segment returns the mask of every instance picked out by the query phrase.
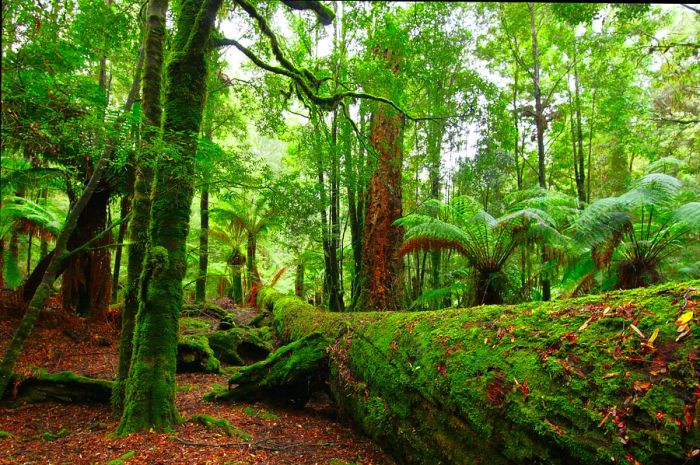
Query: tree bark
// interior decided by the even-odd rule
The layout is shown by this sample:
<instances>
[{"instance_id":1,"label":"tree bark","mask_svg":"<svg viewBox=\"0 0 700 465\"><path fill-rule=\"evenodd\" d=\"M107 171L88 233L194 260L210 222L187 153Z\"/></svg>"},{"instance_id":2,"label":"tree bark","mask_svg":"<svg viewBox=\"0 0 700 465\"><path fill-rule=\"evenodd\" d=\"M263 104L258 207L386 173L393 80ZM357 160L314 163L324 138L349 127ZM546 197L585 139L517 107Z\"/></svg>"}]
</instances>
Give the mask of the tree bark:
<instances>
[{"instance_id":1,"label":"tree bark","mask_svg":"<svg viewBox=\"0 0 700 465\"><path fill-rule=\"evenodd\" d=\"M62 304L65 311L73 311L80 316L88 316L92 319L100 319L108 308L111 296L111 260L109 248L103 247L113 242L110 233L93 246L97 249L83 252L73 257L65 266L62 281ZM68 244L68 249L74 249L81 246L92 238L105 228L107 223L107 211L111 194L111 187L103 180L97 187L78 220L78 224L70 238Z\"/></svg>"},{"instance_id":2,"label":"tree bark","mask_svg":"<svg viewBox=\"0 0 700 465\"><path fill-rule=\"evenodd\" d=\"M402 241L403 231L401 227L394 225L395 221L402 217L402 175L403 155L402 151L403 133L406 116L385 105L378 105L372 115L370 125L370 136L371 144L378 156L378 163L370 182L364 225L363 250L363 295L360 300L363 308L378 310L395 310L399 308L401 284L402 259L398 255L398 250ZM398 73L399 65L391 50L386 49L383 54L387 64L394 74Z\"/></svg>"},{"instance_id":3,"label":"tree bark","mask_svg":"<svg viewBox=\"0 0 700 465\"><path fill-rule=\"evenodd\" d=\"M544 134L546 123L544 112L544 107L542 102L540 82L540 64L538 44L538 35L536 25L536 18L535 5L532 3L528 3L528 7L530 14L530 23L532 39L533 71L532 75L534 96L535 100L535 117L536 133L538 153L538 176L539 186L545 189L547 188L545 173L545 157Z\"/></svg>"},{"instance_id":4,"label":"tree bark","mask_svg":"<svg viewBox=\"0 0 700 465\"><path fill-rule=\"evenodd\" d=\"M206 186L201 189L200 206L200 224L199 247L199 271L196 283L195 296L195 302L204 302L206 299L206 287L208 264L208 251L209 207L209 192Z\"/></svg>"},{"instance_id":5,"label":"tree bark","mask_svg":"<svg viewBox=\"0 0 700 465\"><path fill-rule=\"evenodd\" d=\"M379 310L396 310L399 306L400 278L402 263L397 254L402 238L402 229L392 223L402 217L401 181L402 173L402 134L405 121L405 116L385 107L378 107L371 117L371 142L379 157L378 165L372 177L368 193L368 203L364 223L363 256L364 290L364 308Z\"/></svg>"},{"instance_id":6,"label":"tree bark","mask_svg":"<svg viewBox=\"0 0 700 465\"><path fill-rule=\"evenodd\" d=\"M135 323L133 353L127 382L123 414L116 432L121 435L153 428L160 431L173 429L179 420L175 402L175 383L178 319L183 297L182 283L186 270L186 246L194 187L194 164L206 93L207 71L205 52L222 0L181 0L177 22L177 32L174 38L172 57L167 69L168 83L164 106L164 135L175 156L162 156L157 165L152 197L150 233L140 285L139 298L140 304Z\"/></svg>"},{"instance_id":7,"label":"tree bark","mask_svg":"<svg viewBox=\"0 0 700 465\"><path fill-rule=\"evenodd\" d=\"M143 71L141 147L135 161L132 207L132 215L129 223L128 234L129 239L127 272L124 305L121 316L122 324L119 345L119 357L117 378L114 385L112 400L112 408L114 416L119 416L123 413L126 384L132 357L135 320L139 305L138 293L146 247L151 210L151 193L153 174L153 167L156 158L155 145L160 133L162 108L160 99L164 41L168 0L150 0L146 15L146 28L143 50ZM137 66L137 77L141 72L141 66Z\"/></svg>"}]
</instances>

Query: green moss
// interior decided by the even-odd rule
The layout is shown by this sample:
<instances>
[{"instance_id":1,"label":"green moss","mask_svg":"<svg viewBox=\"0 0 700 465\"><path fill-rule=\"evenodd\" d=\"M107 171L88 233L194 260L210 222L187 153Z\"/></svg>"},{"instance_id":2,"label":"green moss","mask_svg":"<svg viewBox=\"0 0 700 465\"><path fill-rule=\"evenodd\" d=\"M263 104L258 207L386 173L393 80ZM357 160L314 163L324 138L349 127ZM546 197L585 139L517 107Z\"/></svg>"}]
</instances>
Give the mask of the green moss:
<instances>
[{"instance_id":1,"label":"green moss","mask_svg":"<svg viewBox=\"0 0 700 465\"><path fill-rule=\"evenodd\" d=\"M135 457L135 453L132 449L123 454L118 458L110 461L106 464L109 465L124 465L125 461L134 457Z\"/></svg>"},{"instance_id":2,"label":"green moss","mask_svg":"<svg viewBox=\"0 0 700 465\"><path fill-rule=\"evenodd\" d=\"M72 433L72 431L64 428L59 430L59 431L55 433L45 432L41 435L42 439L46 441L52 441L66 436Z\"/></svg>"},{"instance_id":3,"label":"green moss","mask_svg":"<svg viewBox=\"0 0 700 465\"><path fill-rule=\"evenodd\" d=\"M12 437L13 435L10 433L6 431L0 430L0 439Z\"/></svg>"},{"instance_id":4,"label":"green moss","mask_svg":"<svg viewBox=\"0 0 700 465\"><path fill-rule=\"evenodd\" d=\"M262 328L233 328L223 331L217 331L207 334L208 341L210 346L218 358L225 363L233 365L242 365L247 363L264 359L273 350L273 339L272 334L269 328L264 327Z\"/></svg>"},{"instance_id":5,"label":"green moss","mask_svg":"<svg viewBox=\"0 0 700 465\"><path fill-rule=\"evenodd\" d=\"M250 416L267 420L278 420L281 418L277 415L266 411L262 409L255 409L251 407L245 407L242 412Z\"/></svg>"},{"instance_id":6,"label":"green moss","mask_svg":"<svg viewBox=\"0 0 700 465\"><path fill-rule=\"evenodd\" d=\"M187 372L191 371L200 372L218 373L220 368L220 363L209 345L206 335L200 334L183 335L178 342L178 353L177 357L178 361L177 369L181 372Z\"/></svg>"},{"instance_id":7,"label":"green moss","mask_svg":"<svg viewBox=\"0 0 700 465\"><path fill-rule=\"evenodd\" d=\"M183 332L205 331L209 329L210 325L209 321L200 318L192 317L183 317L179 319L179 323L180 331Z\"/></svg>"},{"instance_id":8,"label":"green moss","mask_svg":"<svg viewBox=\"0 0 700 465\"><path fill-rule=\"evenodd\" d=\"M251 436L241 429L234 426L227 420L203 414L196 414L191 417L190 421L199 423L209 430L221 429L228 437L237 437L246 440L250 440Z\"/></svg>"},{"instance_id":9,"label":"green moss","mask_svg":"<svg viewBox=\"0 0 700 465\"><path fill-rule=\"evenodd\" d=\"M289 341L317 331L336 341L331 352L330 378L333 392L345 414L357 420L362 429L408 463L595 463L625 462L628 454L642 463L675 463L700 445L700 429L677 427L685 412L698 387L697 324L691 323L693 333L678 343L675 321L680 314L685 290L700 287L699 281L562 301L505 306L488 306L442 312L329 314L296 299L261 289L258 302L271 306L279 333ZM626 426L627 444L620 442L620 429L612 424L613 409L630 408L620 416ZM642 345L657 328L659 332L653 348ZM646 335L643 339L630 326L631 322Z\"/></svg>"}]
</instances>

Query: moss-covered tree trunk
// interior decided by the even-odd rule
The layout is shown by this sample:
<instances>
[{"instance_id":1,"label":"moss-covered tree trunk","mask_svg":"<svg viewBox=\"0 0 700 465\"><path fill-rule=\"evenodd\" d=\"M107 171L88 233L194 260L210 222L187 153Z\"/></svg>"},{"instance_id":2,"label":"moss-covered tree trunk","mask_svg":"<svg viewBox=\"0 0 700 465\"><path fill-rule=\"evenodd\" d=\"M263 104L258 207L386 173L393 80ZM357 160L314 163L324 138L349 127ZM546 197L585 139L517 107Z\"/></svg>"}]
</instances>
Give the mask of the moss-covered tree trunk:
<instances>
[{"instance_id":1,"label":"moss-covered tree trunk","mask_svg":"<svg viewBox=\"0 0 700 465\"><path fill-rule=\"evenodd\" d=\"M208 229L209 227L209 193L208 188L205 184L201 191L200 204L200 225L199 248L199 264L198 277L196 282L195 297L195 302L204 302L206 299L206 287L208 263L209 235Z\"/></svg>"},{"instance_id":2,"label":"moss-covered tree trunk","mask_svg":"<svg viewBox=\"0 0 700 465\"><path fill-rule=\"evenodd\" d=\"M136 159L133 191L132 212L128 233L130 242L129 246L125 298L121 317L122 323L120 337L118 371L112 397L112 408L115 416L120 416L123 411L125 391L125 383L129 373L132 355L135 318L139 307L138 292L147 239L151 207L150 192L152 184L155 155L155 146L159 136L162 109L160 100L163 57L163 44L165 33L168 0L150 0L147 11L145 36L144 41L143 95L142 102L143 115L141 141L142 145Z\"/></svg>"},{"instance_id":3,"label":"moss-covered tree trunk","mask_svg":"<svg viewBox=\"0 0 700 465\"><path fill-rule=\"evenodd\" d=\"M174 403L178 321L182 300L182 280L186 271L186 245L194 187L194 165L198 138L206 92L207 69L205 59L205 50L222 0L181 0L171 60L167 70L168 84L164 105L164 138L169 148L158 160L152 194L150 236L145 256L139 295L140 304L134 330L132 363L130 367L123 413L116 433L121 434L150 429L171 430L180 420Z\"/></svg>"},{"instance_id":4,"label":"moss-covered tree trunk","mask_svg":"<svg viewBox=\"0 0 700 465\"><path fill-rule=\"evenodd\" d=\"M318 332L334 341L329 350L330 386L341 411L403 464L599 464L622 463L667 464L686 463L700 446L699 329L697 315L685 323L690 333L678 340L679 315L697 314L699 281L555 302L522 304L518 306L488 306L437 312L385 312L338 314L317 309L292 296L284 296L265 287L258 294L258 305L272 310L278 333L286 343Z\"/></svg>"}]
</instances>

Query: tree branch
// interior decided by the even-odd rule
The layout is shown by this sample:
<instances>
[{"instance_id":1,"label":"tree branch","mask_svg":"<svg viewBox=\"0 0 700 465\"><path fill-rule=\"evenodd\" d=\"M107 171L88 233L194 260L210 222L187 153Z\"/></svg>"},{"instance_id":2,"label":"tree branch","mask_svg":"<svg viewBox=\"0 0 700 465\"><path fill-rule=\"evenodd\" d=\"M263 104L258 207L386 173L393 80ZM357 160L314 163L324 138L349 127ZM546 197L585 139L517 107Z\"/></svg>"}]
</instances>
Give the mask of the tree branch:
<instances>
[{"instance_id":1,"label":"tree branch","mask_svg":"<svg viewBox=\"0 0 700 465\"><path fill-rule=\"evenodd\" d=\"M331 24L335 18L335 14L332 10L322 3L318 1L290 0L281 0L288 8L301 11L306 10L312 10L316 15L318 20L322 25L327 26Z\"/></svg>"}]
</instances>

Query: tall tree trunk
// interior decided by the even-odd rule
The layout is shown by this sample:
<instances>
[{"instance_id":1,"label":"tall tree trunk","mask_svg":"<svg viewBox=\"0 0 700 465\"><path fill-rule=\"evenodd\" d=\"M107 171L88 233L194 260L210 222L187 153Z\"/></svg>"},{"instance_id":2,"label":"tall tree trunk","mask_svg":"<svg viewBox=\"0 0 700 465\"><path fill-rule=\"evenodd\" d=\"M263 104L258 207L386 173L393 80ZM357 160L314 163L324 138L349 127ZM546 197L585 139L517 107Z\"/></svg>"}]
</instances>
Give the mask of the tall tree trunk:
<instances>
[{"instance_id":1,"label":"tall tree trunk","mask_svg":"<svg viewBox=\"0 0 700 465\"><path fill-rule=\"evenodd\" d=\"M160 99L164 41L168 0L150 0L146 16L146 28L143 51L143 73L141 146L135 161L132 212L128 232L129 240L127 274L119 349L119 360L117 378L114 385L112 399L112 407L114 416L120 416L123 411L127 380L132 357L133 337L136 316L139 306L139 286L145 254L151 210L151 192L155 159L155 146L160 132L162 108ZM137 68L137 76L141 71L140 64Z\"/></svg>"},{"instance_id":2,"label":"tall tree trunk","mask_svg":"<svg viewBox=\"0 0 700 465\"><path fill-rule=\"evenodd\" d=\"M299 261L296 265L295 282L295 295L303 299L304 299L304 281L305 267L303 262Z\"/></svg>"},{"instance_id":3,"label":"tall tree trunk","mask_svg":"<svg viewBox=\"0 0 700 465\"><path fill-rule=\"evenodd\" d=\"M520 116L517 105L518 95L519 67L516 59L515 64L513 92L513 100L512 98L513 109L512 113L515 132L514 145L514 163L515 167L518 191L523 190L523 178L521 168L521 162L520 157L523 152L519 151L520 130L519 126Z\"/></svg>"},{"instance_id":4,"label":"tall tree trunk","mask_svg":"<svg viewBox=\"0 0 700 465\"><path fill-rule=\"evenodd\" d=\"M62 281L62 304L65 311L73 310L77 315L88 316L92 319L98 319L103 316L109 304L111 296L111 262L110 251L106 246L112 242L111 234L107 234L98 243L94 244L95 249L83 252L72 257L66 265ZM112 188L103 180L99 184L82 212L77 225L68 242L68 248L72 250L81 246L103 230L107 223L107 212Z\"/></svg>"},{"instance_id":5,"label":"tall tree trunk","mask_svg":"<svg viewBox=\"0 0 700 465\"><path fill-rule=\"evenodd\" d=\"M574 42L574 72L575 94L577 129L578 153L578 167L577 190L579 202L579 208L583 209L586 200L585 185L585 180L586 178L584 166L583 138L581 104L579 87L578 64L578 56L576 42Z\"/></svg>"},{"instance_id":6,"label":"tall tree trunk","mask_svg":"<svg viewBox=\"0 0 700 465\"><path fill-rule=\"evenodd\" d=\"M429 121L428 138L428 152L430 193L432 199L441 200L440 189L441 145L445 130L445 122ZM442 256L441 252L437 251L430 252L431 260L431 285L434 290L441 286L440 281L441 260Z\"/></svg>"},{"instance_id":7,"label":"tall tree trunk","mask_svg":"<svg viewBox=\"0 0 700 465\"><path fill-rule=\"evenodd\" d=\"M119 226L117 241L118 245L115 252L115 257L112 281L112 294L111 299L113 304L117 303L119 287L119 277L121 269L121 263L124 239L125 239L128 227L128 221L124 221ZM131 207L132 192L125 194L122 198L120 206L120 216L123 220L128 215Z\"/></svg>"},{"instance_id":8,"label":"tall tree trunk","mask_svg":"<svg viewBox=\"0 0 700 465\"><path fill-rule=\"evenodd\" d=\"M353 152L349 134L345 134L343 138L346 143L344 147L344 165L348 199L348 208L351 236L351 244L353 256L354 270L351 286L351 301L350 308L354 309L361 291L362 279L362 243L364 224L363 208L364 202L364 169L364 147L359 143L357 147L357 157L353 157ZM360 131L364 130L364 113L360 113ZM349 130L349 124L343 125Z\"/></svg>"},{"instance_id":9,"label":"tall tree trunk","mask_svg":"<svg viewBox=\"0 0 700 465\"><path fill-rule=\"evenodd\" d=\"M597 89L594 89L593 93L590 123L589 132L589 148L587 162L587 170L588 174L586 194L586 200L590 205L591 199L591 169L592 147L592 143L594 124L595 111L596 93Z\"/></svg>"},{"instance_id":10,"label":"tall tree trunk","mask_svg":"<svg viewBox=\"0 0 700 465\"><path fill-rule=\"evenodd\" d=\"M157 166L153 189L149 242L147 247L139 294L140 305L136 320L132 360L127 384L123 415L117 430L118 435L147 429L170 430L180 421L175 404L175 379L178 321L183 296L182 283L186 270L186 246L194 187L194 169L198 138L206 93L207 71L205 52L222 0L181 0L177 22L177 32L174 38L172 58L167 69L168 83L164 106L164 135L169 145L176 150L176 156L171 159L161 158Z\"/></svg>"},{"instance_id":11,"label":"tall tree trunk","mask_svg":"<svg viewBox=\"0 0 700 465\"><path fill-rule=\"evenodd\" d=\"M200 206L200 224L199 247L199 264L198 277L196 282L195 297L195 302L204 302L206 299L206 282L208 266L209 244L208 245L209 213L209 191L205 184L201 189Z\"/></svg>"},{"instance_id":12,"label":"tall tree trunk","mask_svg":"<svg viewBox=\"0 0 700 465\"><path fill-rule=\"evenodd\" d=\"M372 146L378 155L378 164L370 182L365 220L363 244L364 301L362 308L373 310L395 310L399 308L400 278L402 262L397 253L402 240L403 230L393 222L402 217L402 196L401 192L403 156L402 151L402 144L405 115L397 112L384 105L379 105L372 114L370 132ZM398 71L397 65L387 49L386 58L390 66Z\"/></svg>"},{"instance_id":13,"label":"tall tree trunk","mask_svg":"<svg viewBox=\"0 0 700 465\"><path fill-rule=\"evenodd\" d=\"M535 119L538 157L538 174L539 186L546 189L547 187L545 173L545 158L544 135L546 124L544 113L544 107L542 102L540 82L540 64L538 44L538 37L536 25L536 18L535 5L532 3L528 3L528 7L530 14L530 21L532 40L533 70L532 77L535 102Z\"/></svg>"},{"instance_id":14,"label":"tall tree trunk","mask_svg":"<svg viewBox=\"0 0 700 465\"><path fill-rule=\"evenodd\" d=\"M329 261L330 267L327 271L329 275L329 310L343 312L345 309L342 286L342 277L340 273L340 266L338 252L340 246L339 187L339 177L338 173L339 155L337 136L338 129L337 112L334 112L332 121L331 136L331 160L330 183L330 229L328 249L330 259Z\"/></svg>"}]
</instances>

